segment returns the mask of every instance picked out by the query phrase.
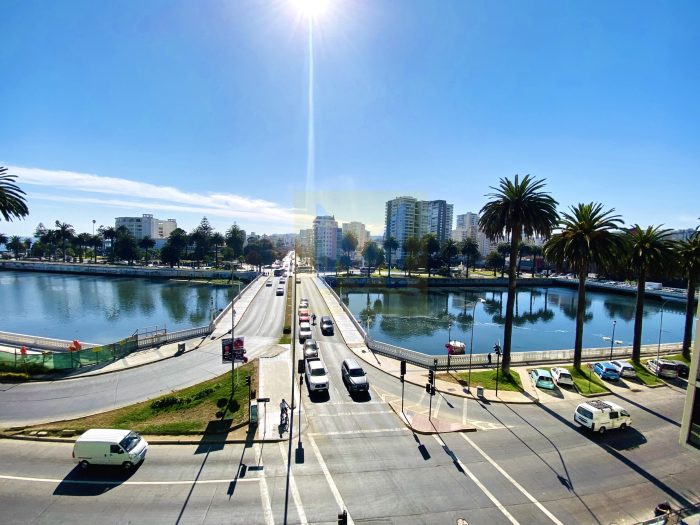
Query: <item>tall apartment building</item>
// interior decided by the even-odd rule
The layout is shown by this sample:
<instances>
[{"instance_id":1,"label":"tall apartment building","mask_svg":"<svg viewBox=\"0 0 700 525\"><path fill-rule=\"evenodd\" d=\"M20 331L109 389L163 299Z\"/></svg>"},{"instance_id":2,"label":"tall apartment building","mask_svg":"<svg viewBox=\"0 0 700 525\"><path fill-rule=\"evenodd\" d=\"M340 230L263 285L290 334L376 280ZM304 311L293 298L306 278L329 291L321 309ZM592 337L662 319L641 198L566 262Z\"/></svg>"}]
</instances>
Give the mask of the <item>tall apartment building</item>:
<instances>
[{"instance_id":1,"label":"tall apartment building","mask_svg":"<svg viewBox=\"0 0 700 525\"><path fill-rule=\"evenodd\" d=\"M115 228L125 227L137 241L142 239L147 236L154 240L163 239L167 239L172 232L177 228L177 223L175 219L162 220L154 218L152 214L143 214L142 217L117 217L115 220Z\"/></svg>"},{"instance_id":2,"label":"tall apartment building","mask_svg":"<svg viewBox=\"0 0 700 525\"><path fill-rule=\"evenodd\" d=\"M335 267L335 263L338 259L340 251L340 244L342 237L342 232L333 216L318 216L314 219L313 226L314 250L315 259L317 268L324 269L331 269Z\"/></svg>"},{"instance_id":3,"label":"tall apartment building","mask_svg":"<svg viewBox=\"0 0 700 525\"><path fill-rule=\"evenodd\" d=\"M343 236L351 232L358 241L357 252L360 252L364 246L369 240L370 235L366 228L364 223L356 222L355 221L348 223L342 223L342 232Z\"/></svg>"},{"instance_id":4,"label":"tall apartment building","mask_svg":"<svg viewBox=\"0 0 700 525\"><path fill-rule=\"evenodd\" d=\"M401 261L404 255L402 246L405 240L411 237L420 238L427 234L434 234L441 243L450 238L452 229L453 217L453 205L449 204L445 200L420 201L412 197L398 197L386 203L385 222L385 238L392 237L398 241L399 247L396 251L396 260Z\"/></svg>"},{"instance_id":5,"label":"tall apartment building","mask_svg":"<svg viewBox=\"0 0 700 525\"><path fill-rule=\"evenodd\" d=\"M300 230L298 238L300 251L299 256L304 257L311 257L314 252L314 241L313 228Z\"/></svg>"}]
</instances>

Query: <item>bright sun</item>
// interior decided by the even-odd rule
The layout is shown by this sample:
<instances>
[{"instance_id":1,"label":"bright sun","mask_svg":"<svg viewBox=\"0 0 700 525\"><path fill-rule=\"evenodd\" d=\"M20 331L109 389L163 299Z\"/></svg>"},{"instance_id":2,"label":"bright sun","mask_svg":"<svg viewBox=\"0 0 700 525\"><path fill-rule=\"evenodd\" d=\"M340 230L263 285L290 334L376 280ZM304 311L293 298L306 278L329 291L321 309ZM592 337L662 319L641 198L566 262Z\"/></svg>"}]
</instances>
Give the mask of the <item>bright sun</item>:
<instances>
[{"instance_id":1,"label":"bright sun","mask_svg":"<svg viewBox=\"0 0 700 525\"><path fill-rule=\"evenodd\" d=\"M317 18L325 12L329 4L329 0L292 0L292 2L302 15L308 18Z\"/></svg>"}]
</instances>

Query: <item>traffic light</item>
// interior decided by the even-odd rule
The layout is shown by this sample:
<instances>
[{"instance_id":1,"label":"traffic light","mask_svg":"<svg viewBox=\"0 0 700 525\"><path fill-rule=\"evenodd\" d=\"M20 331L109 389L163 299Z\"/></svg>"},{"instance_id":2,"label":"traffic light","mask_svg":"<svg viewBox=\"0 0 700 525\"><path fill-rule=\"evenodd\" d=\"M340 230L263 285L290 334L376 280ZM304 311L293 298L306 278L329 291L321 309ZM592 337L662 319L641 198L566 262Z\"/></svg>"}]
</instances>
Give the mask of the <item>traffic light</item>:
<instances>
[{"instance_id":1,"label":"traffic light","mask_svg":"<svg viewBox=\"0 0 700 525\"><path fill-rule=\"evenodd\" d=\"M251 385L251 375L250 377L249 375L245 377L245 384L249 386Z\"/></svg>"},{"instance_id":2,"label":"traffic light","mask_svg":"<svg viewBox=\"0 0 700 525\"><path fill-rule=\"evenodd\" d=\"M404 376L406 373L406 361L403 361L403 359L400 363L400 372L401 376Z\"/></svg>"},{"instance_id":3,"label":"traffic light","mask_svg":"<svg viewBox=\"0 0 700 525\"><path fill-rule=\"evenodd\" d=\"M430 383L426 383L425 388L427 393L431 394L431 385Z\"/></svg>"},{"instance_id":4,"label":"traffic light","mask_svg":"<svg viewBox=\"0 0 700 525\"><path fill-rule=\"evenodd\" d=\"M433 384L434 382L434 372L433 370L429 370L428 373L428 380L430 384Z\"/></svg>"}]
</instances>

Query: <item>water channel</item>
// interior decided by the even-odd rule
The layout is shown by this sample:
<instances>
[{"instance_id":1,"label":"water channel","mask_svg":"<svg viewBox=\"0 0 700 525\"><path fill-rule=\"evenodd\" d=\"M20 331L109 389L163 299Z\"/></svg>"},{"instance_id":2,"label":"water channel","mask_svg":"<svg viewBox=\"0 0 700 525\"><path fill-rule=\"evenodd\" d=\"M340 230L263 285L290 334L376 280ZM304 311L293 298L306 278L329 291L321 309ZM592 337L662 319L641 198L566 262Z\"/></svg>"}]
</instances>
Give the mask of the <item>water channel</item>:
<instances>
[{"instance_id":1,"label":"water channel","mask_svg":"<svg viewBox=\"0 0 700 525\"><path fill-rule=\"evenodd\" d=\"M335 290L355 317L374 339L432 355L445 355L448 338L464 342L468 353L473 326L473 353L487 353L498 340L502 342L507 292L506 288L438 289L390 288L343 288ZM574 347L577 294L575 289L560 287L518 288L512 342L514 351L570 349ZM610 347L614 322L616 345L632 345L636 296L588 291L583 342L584 348ZM682 342L685 311L685 304L681 302L665 302L647 298L645 302L642 344L657 344L661 327L661 343ZM661 325L661 310L663 306L663 321Z\"/></svg>"},{"instance_id":2,"label":"water channel","mask_svg":"<svg viewBox=\"0 0 700 525\"><path fill-rule=\"evenodd\" d=\"M167 280L128 277L122 278L98 276L8 271L1 271L0 276L0 331L95 343L110 343L131 335L137 330L165 328L170 332L208 324L214 312L228 304L232 294L232 287Z\"/></svg>"}]
</instances>

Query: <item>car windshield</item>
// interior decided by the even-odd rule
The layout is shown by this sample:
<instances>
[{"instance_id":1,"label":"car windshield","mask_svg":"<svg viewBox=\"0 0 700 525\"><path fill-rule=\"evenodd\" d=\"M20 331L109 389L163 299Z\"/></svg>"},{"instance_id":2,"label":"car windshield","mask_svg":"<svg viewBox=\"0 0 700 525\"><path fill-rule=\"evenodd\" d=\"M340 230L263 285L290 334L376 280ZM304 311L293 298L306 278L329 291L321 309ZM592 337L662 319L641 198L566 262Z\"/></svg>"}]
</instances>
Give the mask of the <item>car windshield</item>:
<instances>
[{"instance_id":1,"label":"car windshield","mask_svg":"<svg viewBox=\"0 0 700 525\"><path fill-rule=\"evenodd\" d=\"M321 376L326 375L325 370L324 368L320 367L319 368L315 368L311 370L311 375L314 376Z\"/></svg>"},{"instance_id":2,"label":"car windshield","mask_svg":"<svg viewBox=\"0 0 700 525\"><path fill-rule=\"evenodd\" d=\"M359 368L354 368L356 369L350 369L349 372L350 376L355 377L361 377L365 375L363 369Z\"/></svg>"},{"instance_id":3,"label":"car windshield","mask_svg":"<svg viewBox=\"0 0 700 525\"><path fill-rule=\"evenodd\" d=\"M571 375L567 373L560 373L559 376L560 378L571 379Z\"/></svg>"},{"instance_id":4,"label":"car windshield","mask_svg":"<svg viewBox=\"0 0 700 525\"><path fill-rule=\"evenodd\" d=\"M552 382L552 379L549 377L544 376L540 376L539 379L539 381L547 383L548 382Z\"/></svg>"},{"instance_id":5,"label":"car windshield","mask_svg":"<svg viewBox=\"0 0 700 525\"><path fill-rule=\"evenodd\" d=\"M131 432L120 442L120 446L125 450L129 452L134 449L141 439L139 435L135 432Z\"/></svg>"}]
</instances>

